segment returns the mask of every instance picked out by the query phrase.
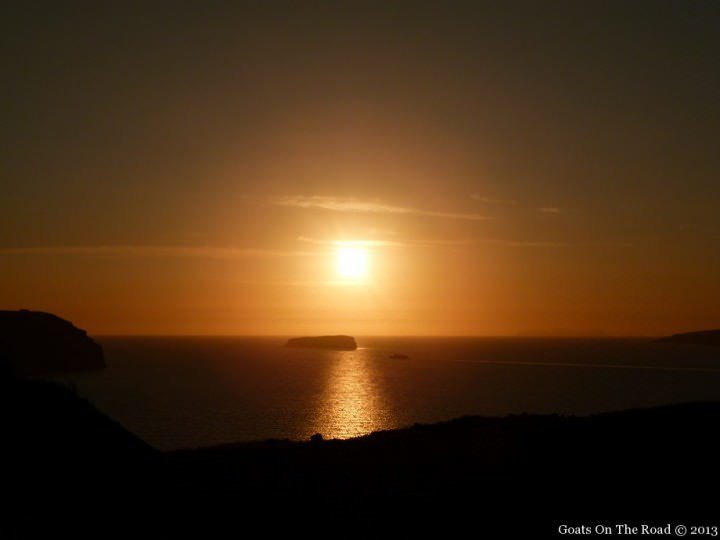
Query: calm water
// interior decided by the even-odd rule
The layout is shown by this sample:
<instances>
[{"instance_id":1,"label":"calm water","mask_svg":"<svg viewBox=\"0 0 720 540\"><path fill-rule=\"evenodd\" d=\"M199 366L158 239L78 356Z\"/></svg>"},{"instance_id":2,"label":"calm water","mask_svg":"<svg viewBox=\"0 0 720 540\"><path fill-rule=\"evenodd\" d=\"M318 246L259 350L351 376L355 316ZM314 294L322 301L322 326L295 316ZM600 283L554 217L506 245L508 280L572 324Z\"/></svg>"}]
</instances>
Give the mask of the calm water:
<instances>
[{"instance_id":1,"label":"calm water","mask_svg":"<svg viewBox=\"0 0 720 540\"><path fill-rule=\"evenodd\" d=\"M319 431L326 437L346 438L377 430L450 419L469 414L491 415L526 412L584 413L688 401L720 399L720 349L680 345L655 344L643 339L589 339L415 338L359 338L360 350L349 352L285 349L283 338L101 338L108 366L103 372L73 376L80 394L91 400L97 407L158 448L169 449L266 438L304 439ZM396 352L408 355L410 359L391 359L387 356Z\"/></svg>"}]
</instances>

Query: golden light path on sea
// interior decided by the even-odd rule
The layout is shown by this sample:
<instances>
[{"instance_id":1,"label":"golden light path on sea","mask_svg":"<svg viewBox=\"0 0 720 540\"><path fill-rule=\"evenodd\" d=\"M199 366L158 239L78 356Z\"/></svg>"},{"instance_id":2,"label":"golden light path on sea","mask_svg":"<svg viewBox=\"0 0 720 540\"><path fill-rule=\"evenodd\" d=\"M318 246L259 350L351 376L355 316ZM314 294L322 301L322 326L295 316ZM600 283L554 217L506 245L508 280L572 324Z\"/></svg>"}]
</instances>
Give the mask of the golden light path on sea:
<instances>
[{"instance_id":1,"label":"golden light path on sea","mask_svg":"<svg viewBox=\"0 0 720 540\"><path fill-rule=\"evenodd\" d=\"M326 387L320 400L321 405L315 423L318 431L326 438L347 438L360 436L383 428L386 415L373 369L370 365L371 359L367 351L361 348L355 351L337 352L329 369Z\"/></svg>"}]
</instances>

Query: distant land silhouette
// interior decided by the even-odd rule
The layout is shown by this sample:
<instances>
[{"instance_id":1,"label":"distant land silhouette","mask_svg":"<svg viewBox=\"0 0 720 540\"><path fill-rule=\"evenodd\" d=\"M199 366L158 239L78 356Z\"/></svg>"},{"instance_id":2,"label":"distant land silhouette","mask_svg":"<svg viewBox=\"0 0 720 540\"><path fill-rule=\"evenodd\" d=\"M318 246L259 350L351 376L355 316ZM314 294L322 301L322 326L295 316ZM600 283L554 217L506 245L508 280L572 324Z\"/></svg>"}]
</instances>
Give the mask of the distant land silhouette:
<instances>
[{"instance_id":1,"label":"distant land silhouette","mask_svg":"<svg viewBox=\"0 0 720 540\"><path fill-rule=\"evenodd\" d=\"M711 346L720 346L720 330L707 330L705 331L699 331L675 334L662 338L656 341L667 343L680 343Z\"/></svg>"},{"instance_id":2,"label":"distant land silhouette","mask_svg":"<svg viewBox=\"0 0 720 540\"><path fill-rule=\"evenodd\" d=\"M353 337L345 335L328 335L326 336L302 337L288 339L286 343L285 347L304 348L315 348L337 350L357 350L357 344Z\"/></svg>"},{"instance_id":3,"label":"distant land silhouette","mask_svg":"<svg viewBox=\"0 0 720 540\"><path fill-rule=\"evenodd\" d=\"M87 370L103 369L105 365L102 348L82 330L76 327L70 322L52 314L38 311L19 310L17 311L0 311L0 363L5 370L12 370L19 374L30 375L38 375Z\"/></svg>"}]
</instances>

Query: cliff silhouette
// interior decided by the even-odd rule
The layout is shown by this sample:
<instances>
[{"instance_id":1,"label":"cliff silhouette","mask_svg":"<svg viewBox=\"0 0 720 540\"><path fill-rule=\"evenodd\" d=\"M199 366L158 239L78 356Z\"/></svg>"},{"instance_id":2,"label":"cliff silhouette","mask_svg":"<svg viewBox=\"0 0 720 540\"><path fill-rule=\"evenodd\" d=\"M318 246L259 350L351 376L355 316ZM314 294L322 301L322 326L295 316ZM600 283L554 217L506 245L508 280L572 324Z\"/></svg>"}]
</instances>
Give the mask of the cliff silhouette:
<instances>
[{"instance_id":1,"label":"cliff silhouette","mask_svg":"<svg viewBox=\"0 0 720 540\"><path fill-rule=\"evenodd\" d=\"M720 346L720 330L708 330L704 331L699 331L675 334L657 340L658 342L671 343L679 343L710 346Z\"/></svg>"},{"instance_id":2,"label":"cliff silhouette","mask_svg":"<svg viewBox=\"0 0 720 540\"><path fill-rule=\"evenodd\" d=\"M68 321L49 313L25 310L14 311L0 310L0 369L9 370L25 375L43 375L86 370L103 369L105 365L102 348L88 336L86 332L76 327Z\"/></svg>"}]
</instances>

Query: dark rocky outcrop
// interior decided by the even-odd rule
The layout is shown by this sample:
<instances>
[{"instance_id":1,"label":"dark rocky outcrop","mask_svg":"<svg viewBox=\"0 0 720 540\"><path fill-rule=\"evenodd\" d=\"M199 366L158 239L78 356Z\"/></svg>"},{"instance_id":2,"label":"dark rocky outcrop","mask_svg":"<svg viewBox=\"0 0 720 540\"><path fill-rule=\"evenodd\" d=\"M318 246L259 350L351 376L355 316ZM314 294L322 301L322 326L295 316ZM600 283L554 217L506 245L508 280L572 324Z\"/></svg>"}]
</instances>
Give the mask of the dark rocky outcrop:
<instances>
[{"instance_id":1,"label":"dark rocky outcrop","mask_svg":"<svg viewBox=\"0 0 720 540\"><path fill-rule=\"evenodd\" d=\"M335 350L357 350L357 344L353 337L345 335L330 335L328 336L304 337L289 339L285 346L297 348L317 348Z\"/></svg>"},{"instance_id":2,"label":"dark rocky outcrop","mask_svg":"<svg viewBox=\"0 0 720 540\"><path fill-rule=\"evenodd\" d=\"M712 346L720 347L720 330L707 330L705 331L699 331L675 334L662 338L656 341L664 343L677 343Z\"/></svg>"},{"instance_id":3,"label":"dark rocky outcrop","mask_svg":"<svg viewBox=\"0 0 720 540\"><path fill-rule=\"evenodd\" d=\"M49 313L25 310L17 311L0 311L0 369L23 375L46 375L76 371L103 369L105 365L102 348L88 336L86 332L76 327L68 321Z\"/></svg>"}]
</instances>

